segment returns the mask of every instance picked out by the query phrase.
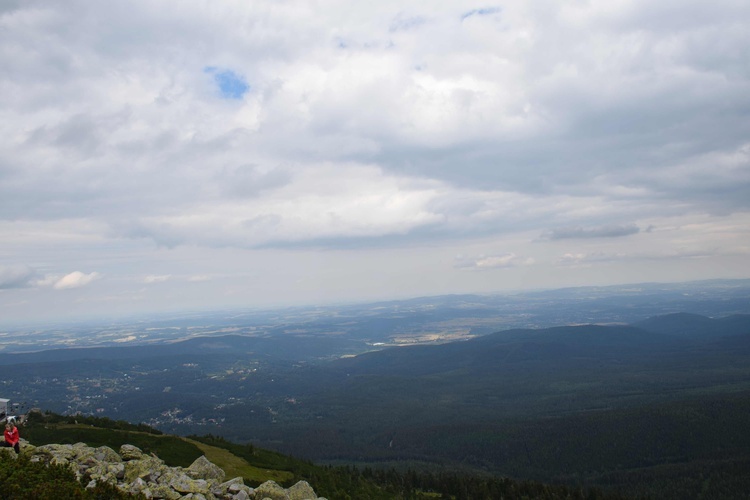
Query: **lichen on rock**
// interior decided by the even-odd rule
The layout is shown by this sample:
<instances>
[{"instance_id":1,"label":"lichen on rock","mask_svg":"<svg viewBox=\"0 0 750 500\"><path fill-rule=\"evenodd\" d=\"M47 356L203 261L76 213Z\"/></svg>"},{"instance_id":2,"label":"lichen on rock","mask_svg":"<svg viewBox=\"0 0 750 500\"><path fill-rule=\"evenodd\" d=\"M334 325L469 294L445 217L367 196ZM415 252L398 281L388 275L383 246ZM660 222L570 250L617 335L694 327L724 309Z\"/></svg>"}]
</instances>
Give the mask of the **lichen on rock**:
<instances>
[{"instance_id":1,"label":"lichen on rock","mask_svg":"<svg viewBox=\"0 0 750 500\"><path fill-rule=\"evenodd\" d=\"M212 463L203 455L194 461L188 468L188 474L195 479L202 479L222 482L225 477L225 472L219 467Z\"/></svg>"},{"instance_id":2,"label":"lichen on rock","mask_svg":"<svg viewBox=\"0 0 750 500\"><path fill-rule=\"evenodd\" d=\"M142 450L132 445L122 445L119 453L106 446L94 448L82 443L71 445L50 444L37 447L24 443L21 451L35 462L64 464L71 468L79 479L84 481L90 489L101 483L109 483L122 491L142 495L150 499L183 500L262 500L267 498L273 500L317 500L314 490L307 482L301 481L286 490L273 481L267 481L255 489L245 485L241 476L225 481L225 472L202 455L187 468L167 466L164 461L155 456L144 454ZM15 454L11 448L4 452Z\"/></svg>"},{"instance_id":3,"label":"lichen on rock","mask_svg":"<svg viewBox=\"0 0 750 500\"><path fill-rule=\"evenodd\" d=\"M123 444L120 448L120 455L123 461L127 461L140 459L144 455L141 449L133 445L127 444Z\"/></svg>"}]
</instances>

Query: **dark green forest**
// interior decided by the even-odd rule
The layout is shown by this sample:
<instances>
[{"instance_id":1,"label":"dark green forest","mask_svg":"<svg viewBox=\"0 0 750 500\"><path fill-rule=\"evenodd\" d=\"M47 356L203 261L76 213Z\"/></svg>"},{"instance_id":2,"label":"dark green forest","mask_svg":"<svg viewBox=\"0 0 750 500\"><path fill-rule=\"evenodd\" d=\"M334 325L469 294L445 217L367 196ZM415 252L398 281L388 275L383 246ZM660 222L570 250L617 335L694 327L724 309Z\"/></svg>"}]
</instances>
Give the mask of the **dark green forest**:
<instances>
[{"instance_id":1,"label":"dark green forest","mask_svg":"<svg viewBox=\"0 0 750 500\"><path fill-rule=\"evenodd\" d=\"M290 486L300 480L306 480L314 486L317 493L331 500L372 499L423 500L439 498L448 500L493 499L501 498L514 499L534 498L543 499L605 499L618 500L632 497L606 493L592 488L574 488L531 481L516 481L508 478L464 473L401 471L391 468L387 469L359 468L355 466L322 466L247 444L233 443L223 438L209 434L202 436L189 436L194 440L225 449L258 468L291 472L293 477L282 485ZM154 453L171 466L187 466L203 454L195 445L174 436L166 435L145 425L112 420L108 418L63 416L49 412L32 412L24 425L24 434L32 444L85 442L90 446L107 446L116 449L123 444L134 444L148 453ZM49 499L66 498L97 499L124 499L130 496L103 483L92 490L86 490L67 467L30 462L24 455L16 459L9 454L0 454L0 476L3 498L16 499ZM258 485L245 478L246 484Z\"/></svg>"}]
</instances>

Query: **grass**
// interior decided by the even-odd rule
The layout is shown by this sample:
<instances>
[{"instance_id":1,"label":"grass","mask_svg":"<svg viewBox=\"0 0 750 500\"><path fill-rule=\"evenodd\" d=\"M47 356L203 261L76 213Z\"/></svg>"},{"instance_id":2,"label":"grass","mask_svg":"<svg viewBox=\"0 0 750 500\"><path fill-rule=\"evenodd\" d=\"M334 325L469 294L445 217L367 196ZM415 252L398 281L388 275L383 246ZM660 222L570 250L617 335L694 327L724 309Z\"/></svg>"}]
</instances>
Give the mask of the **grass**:
<instances>
[{"instance_id":1,"label":"grass","mask_svg":"<svg viewBox=\"0 0 750 500\"><path fill-rule=\"evenodd\" d=\"M70 444L81 442L93 447L106 445L117 451L122 444L131 444L140 448L146 453L154 453L168 465L187 467L201 455L201 451L194 445L186 442L176 436L162 435L155 435L137 431L126 431L111 429L103 429L83 424L44 424L34 423L22 428L23 435L30 443L36 446L49 443Z\"/></svg>"},{"instance_id":2,"label":"grass","mask_svg":"<svg viewBox=\"0 0 750 500\"><path fill-rule=\"evenodd\" d=\"M259 484L267 480L271 480L281 483L293 479L293 474L287 471L258 468L249 464L246 460L232 453L228 450L203 443L187 438L183 438L184 440L200 449L209 461L223 469L226 474L228 479L240 476L243 477L246 482Z\"/></svg>"},{"instance_id":3,"label":"grass","mask_svg":"<svg viewBox=\"0 0 750 500\"><path fill-rule=\"evenodd\" d=\"M280 483L293 479L294 475L288 471L257 467L249 464L245 459L234 454L228 450L190 439L167 435L156 435L137 431L99 428L84 424L50 423L33 423L24 429L24 437L35 445L50 443L71 444L83 442L92 447L106 445L117 451L122 444L131 444L140 448L147 453L153 452L169 465L187 467L202 454L210 461L224 470L228 479L241 476L246 482L259 484L267 480L273 480Z\"/></svg>"}]
</instances>

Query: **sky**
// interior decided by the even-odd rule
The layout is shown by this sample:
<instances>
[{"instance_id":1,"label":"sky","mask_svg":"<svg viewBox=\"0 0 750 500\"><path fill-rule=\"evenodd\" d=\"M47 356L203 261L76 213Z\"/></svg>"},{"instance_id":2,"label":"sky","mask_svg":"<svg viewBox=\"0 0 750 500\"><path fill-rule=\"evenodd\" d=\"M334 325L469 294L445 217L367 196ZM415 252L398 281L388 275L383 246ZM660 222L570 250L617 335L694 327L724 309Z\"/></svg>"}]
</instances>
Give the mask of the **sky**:
<instances>
[{"instance_id":1,"label":"sky","mask_svg":"<svg viewBox=\"0 0 750 500\"><path fill-rule=\"evenodd\" d=\"M327 304L447 294L646 282L750 277L750 3L744 0L530 1L499 3L385 1L106 1L0 0L0 324L202 309Z\"/></svg>"}]
</instances>

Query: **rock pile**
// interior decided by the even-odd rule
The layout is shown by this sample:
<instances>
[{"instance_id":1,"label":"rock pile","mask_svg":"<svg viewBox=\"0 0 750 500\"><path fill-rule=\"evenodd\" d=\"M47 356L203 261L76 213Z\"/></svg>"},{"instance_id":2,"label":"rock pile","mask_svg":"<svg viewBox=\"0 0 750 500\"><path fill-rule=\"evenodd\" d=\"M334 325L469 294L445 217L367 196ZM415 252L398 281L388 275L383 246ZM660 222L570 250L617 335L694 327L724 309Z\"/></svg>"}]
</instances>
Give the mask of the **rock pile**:
<instances>
[{"instance_id":1,"label":"rock pile","mask_svg":"<svg viewBox=\"0 0 750 500\"><path fill-rule=\"evenodd\" d=\"M143 494L146 498L174 500L182 499L199 500L320 500L307 482L301 481L286 490L273 481L268 481L254 489L245 485L241 477L225 480L225 472L203 456L197 459L187 468L168 466L156 456L143 453L139 448L128 444L121 446L119 453L106 446L94 448L82 443L70 444L51 444L35 447L27 443L23 443L21 454L29 456L32 461L42 461L46 463L67 465L76 475L78 479L88 483L88 487L93 487L99 482L107 482L124 491Z\"/></svg>"}]
</instances>

